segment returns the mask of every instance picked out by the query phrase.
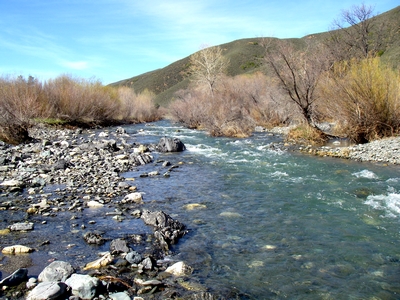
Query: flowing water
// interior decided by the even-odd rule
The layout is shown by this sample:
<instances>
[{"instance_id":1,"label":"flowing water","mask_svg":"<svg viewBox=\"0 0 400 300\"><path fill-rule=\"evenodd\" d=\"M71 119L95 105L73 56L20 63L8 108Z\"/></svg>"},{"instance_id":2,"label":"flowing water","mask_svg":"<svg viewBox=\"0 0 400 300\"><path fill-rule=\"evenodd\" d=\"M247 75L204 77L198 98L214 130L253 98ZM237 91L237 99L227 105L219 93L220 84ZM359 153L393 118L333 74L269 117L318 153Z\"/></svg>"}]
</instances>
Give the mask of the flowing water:
<instances>
[{"instance_id":1,"label":"flowing water","mask_svg":"<svg viewBox=\"0 0 400 300\"><path fill-rule=\"evenodd\" d=\"M156 158L184 163L173 171L170 178L158 177L141 179L137 184L148 206L163 210L187 225L191 231L174 249L178 255L177 259L182 259L195 268L194 277L198 282L225 297L236 294L246 299L400 299L400 251L399 247L400 189L400 169L396 166L388 166L331 158L324 158L274 149L270 145L281 138L264 133L256 133L250 138L241 139L209 137L205 132L186 129L163 121L150 126L138 125L125 128L136 141L157 143L161 136L172 136L181 138L188 150L177 154L158 154ZM128 177L136 177L138 172L124 174ZM149 171L154 169L155 165L148 165Z\"/></svg>"},{"instance_id":2,"label":"flowing water","mask_svg":"<svg viewBox=\"0 0 400 300\"><path fill-rule=\"evenodd\" d=\"M190 130L164 121L146 125L134 125L124 127L130 135L129 142L157 143L162 136L179 137L187 147L185 152L168 154L154 153L156 159L170 160L172 164L183 163L171 172L171 176L139 177L144 172L160 169L160 173L166 172L160 163L147 165L122 175L136 178L134 183L143 194L145 208L164 211L186 225L190 231L173 249L172 260L183 260L195 268L191 279L208 288L211 292L226 298L255 299L400 299L400 250L399 245L400 227L400 168L331 158L323 158L279 150L271 144L282 141L280 137L264 133L255 133L252 137L243 139L209 137L205 132ZM22 244L35 240L42 241L40 235L52 241L48 248L59 245L59 249L46 252L46 244L28 257L41 262L30 268L30 274L38 274L49 259L72 259L75 264L82 265L96 258L98 250L107 251L107 247L93 249L82 241L82 231L72 223L96 220L95 228L106 232L109 239L131 234L133 228L146 233L152 232L140 220L132 219L117 222L96 210L86 209L78 220L70 220L69 214L58 214L56 219L49 217L47 224L37 226L33 232L20 234ZM57 237L46 237L53 233ZM47 228L48 232L39 233Z\"/></svg>"}]
</instances>

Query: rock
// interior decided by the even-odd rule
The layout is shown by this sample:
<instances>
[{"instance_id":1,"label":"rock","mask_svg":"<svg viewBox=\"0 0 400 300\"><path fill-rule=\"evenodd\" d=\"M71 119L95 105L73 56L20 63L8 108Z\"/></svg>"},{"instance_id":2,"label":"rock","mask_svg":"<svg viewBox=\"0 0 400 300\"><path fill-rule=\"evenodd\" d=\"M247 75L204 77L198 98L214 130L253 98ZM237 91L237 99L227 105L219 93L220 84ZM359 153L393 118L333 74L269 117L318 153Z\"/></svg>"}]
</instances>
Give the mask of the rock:
<instances>
[{"instance_id":1,"label":"rock","mask_svg":"<svg viewBox=\"0 0 400 300\"><path fill-rule=\"evenodd\" d=\"M54 261L46 267L43 270L38 276L38 280L42 282L56 282L61 281L63 282L74 273L74 269L70 263L62 261Z\"/></svg>"},{"instance_id":2,"label":"rock","mask_svg":"<svg viewBox=\"0 0 400 300\"><path fill-rule=\"evenodd\" d=\"M139 264L143 259L142 255L139 253L135 251L131 251L125 256L125 260L126 260L131 264Z\"/></svg>"},{"instance_id":3,"label":"rock","mask_svg":"<svg viewBox=\"0 0 400 300\"><path fill-rule=\"evenodd\" d=\"M16 245L12 246L5 247L2 249L2 253L7 254L17 254L26 253L30 253L34 251L34 249L26 246L20 245Z\"/></svg>"},{"instance_id":4,"label":"rock","mask_svg":"<svg viewBox=\"0 0 400 300\"><path fill-rule=\"evenodd\" d=\"M138 192L134 192L127 195L123 198L121 202L124 203L143 203L142 194Z\"/></svg>"},{"instance_id":5,"label":"rock","mask_svg":"<svg viewBox=\"0 0 400 300\"><path fill-rule=\"evenodd\" d=\"M126 130L124 128L120 127L118 127L115 132L118 134L126 134Z\"/></svg>"},{"instance_id":6,"label":"rock","mask_svg":"<svg viewBox=\"0 0 400 300\"><path fill-rule=\"evenodd\" d=\"M141 217L145 224L155 227L154 235L159 242L162 248L167 251L170 245L176 243L178 239L187 233L186 227L178 221L173 219L168 215L161 211L153 212L145 210L142 213Z\"/></svg>"},{"instance_id":7,"label":"rock","mask_svg":"<svg viewBox=\"0 0 400 300\"><path fill-rule=\"evenodd\" d=\"M172 274L179 277L180 276L185 276L189 275L193 272L193 268L189 266L185 263L182 261L181 261L174 264L166 269L165 272Z\"/></svg>"},{"instance_id":8,"label":"rock","mask_svg":"<svg viewBox=\"0 0 400 300\"><path fill-rule=\"evenodd\" d=\"M68 166L69 165L67 161L63 159L61 159L59 160L51 166L52 169L56 171L57 170L65 170Z\"/></svg>"},{"instance_id":9,"label":"rock","mask_svg":"<svg viewBox=\"0 0 400 300\"><path fill-rule=\"evenodd\" d=\"M122 239L116 239L112 241L111 240L110 249L110 250L113 255L121 253L128 253L130 250L128 246L126 241Z\"/></svg>"},{"instance_id":10,"label":"rock","mask_svg":"<svg viewBox=\"0 0 400 300\"><path fill-rule=\"evenodd\" d=\"M148 175L149 176L156 176L160 175L159 171L151 171L153 172L149 172Z\"/></svg>"},{"instance_id":11,"label":"rock","mask_svg":"<svg viewBox=\"0 0 400 300\"><path fill-rule=\"evenodd\" d=\"M3 181L0 185L6 187L23 187L24 185L25 184L21 181L13 179L9 180L7 180Z\"/></svg>"},{"instance_id":12,"label":"rock","mask_svg":"<svg viewBox=\"0 0 400 300\"><path fill-rule=\"evenodd\" d=\"M28 222L30 223L16 223L9 226L7 227L12 231L26 231L33 230L34 228L34 223Z\"/></svg>"},{"instance_id":13,"label":"rock","mask_svg":"<svg viewBox=\"0 0 400 300\"><path fill-rule=\"evenodd\" d=\"M207 208L207 206L203 204L195 203L190 203L192 204L188 204L183 207L187 210L203 209Z\"/></svg>"},{"instance_id":14,"label":"rock","mask_svg":"<svg viewBox=\"0 0 400 300\"><path fill-rule=\"evenodd\" d=\"M30 290L37 286L38 284L38 280L36 279L37 278L31 277L26 284L26 288Z\"/></svg>"},{"instance_id":15,"label":"rock","mask_svg":"<svg viewBox=\"0 0 400 300\"><path fill-rule=\"evenodd\" d=\"M87 206L93 208L100 208L104 206L105 205L97 201L93 200L92 200L87 202Z\"/></svg>"},{"instance_id":16,"label":"rock","mask_svg":"<svg viewBox=\"0 0 400 300\"><path fill-rule=\"evenodd\" d=\"M0 287L5 286L15 286L20 284L28 279L27 275L28 273L28 269L24 268L21 268L17 270L9 276L0 281Z\"/></svg>"},{"instance_id":17,"label":"rock","mask_svg":"<svg viewBox=\"0 0 400 300\"><path fill-rule=\"evenodd\" d=\"M107 253L99 259L95 261L89 263L82 269L85 270L94 269L98 269L102 267L106 266L112 262L113 258L111 254L112 253Z\"/></svg>"},{"instance_id":18,"label":"rock","mask_svg":"<svg viewBox=\"0 0 400 300\"><path fill-rule=\"evenodd\" d=\"M83 237L85 241L89 244L95 244L99 245L104 244L105 241L103 237L102 237L100 232L86 232Z\"/></svg>"},{"instance_id":19,"label":"rock","mask_svg":"<svg viewBox=\"0 0 400 300\"><path fill-rule=\"evenodd\" d=\"M185 150L186 148L184 144L177 138L166 137L162 137L156 147L156 149L160 152L180 152Z\"/></svg>"},{"instance_id":20,"label":"rock","mask_svg":"<svg viewBox=\"0 0 400 300\"><path fill-rule=\"evenodd\" d=\"M117 292L119 293L114 293L109 295L109 298L112 300L131 300L131 298L127 293L123 292Z\"/></svg>"},{"instance_id":21,"label":"rock","mask_svg":"<svg viewBox=\"0 0 400 300\"><path fill-rule=\"evenodd\" d=\"M152 270L153 268L153 262L150 257L148 257L144 259L140 264L140 266L144 269L148 270Z\"/></svg>"},{"instance_id":22,"label":"rock","mask_svg":"<svg viewBox=\"0 0 400 300\"><path fill-rule=\"evenodd\" d=\"M29 300L38 300L59 299L65 299L68 290L68 286L65 283L61 282L42 282L37 285L32 291L30 291L26 299Z\"/></svg>"},{"instance_id":23,"label":"rock","mask_svg":"<svg viewBox=\"0 0 400 300\"><path fill-rule=\"evenodd\" d=\"M76 274L72 274L72 276L65 281L66 284L71 287L71 291L72 295L78 296L79 298L84 299L92 299L95 297L97 290L98 285L99 287L100 281L100 280L94 277L92 277L88 275Z\"/></svg>"}]
</instances>

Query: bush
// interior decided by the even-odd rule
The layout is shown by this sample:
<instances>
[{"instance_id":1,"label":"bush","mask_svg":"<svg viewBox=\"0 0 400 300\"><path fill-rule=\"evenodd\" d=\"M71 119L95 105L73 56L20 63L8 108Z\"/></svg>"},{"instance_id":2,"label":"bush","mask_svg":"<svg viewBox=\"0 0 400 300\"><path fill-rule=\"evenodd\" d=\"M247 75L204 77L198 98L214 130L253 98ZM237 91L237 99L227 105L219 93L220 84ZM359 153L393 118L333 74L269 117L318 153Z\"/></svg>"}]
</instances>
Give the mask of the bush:
<instances>
[{"instance_id":1,"label":"bush","mask_svg":"<svg viewBox=\"0 0 400 300\"><path fill-rule=\"evenodd\" d=\"M324 87L321 92L324 98L327 99L327 110L337 122L343 133L356 142L361 143L393 135L399 131L400 121L400 75L388 67L382 64L379 58L368 58L363 60L337 64L334 72L330 74L326 79Z\"/></svg>"},{"instance_id":2,"label":"bush","mask_svg":"<svg viewBox=\"0 0 400 300\"><path fill-rule=\"evenodd\" d=\"M28 130L31 125L31 119L35 117L41 113L41 108L40 97L42 90L42 85L31 77L27 80L20 76L16 78L8 77L0 78L0 139L11 144L18 144L29 140Z\"/></svg>"},{"instance_id":3,"label":"bush","mask_svg":"<svg viewBox=\"0 0 400 300\"><path fill-rule=\"evenodd\" d=\"M287 135L286 138L287 141L293 141L297 143L307 144L318 145L324 144L327 140L327 136L320 130L307 124L303 124L305 125L300 125L290 130Z\"/></svg>"},{"instance_id":4,"label":"bush","mask_svg":"<svg viewBox=\"0 0 400 300\"><path fill-rule=\"evenodd\" d=\"M105 123L114 120L119 111L119 104L116 95L111 89L104 87L101 83L97 81L74 78L66 75L62 75L53 80L47 81L44 86L45 94L49 108L52 117L70 121L68 122L88 123L92 122L97 123Z\"/></svg>"},{"instance_id":5,"label":"bush","mask_svg":"<svg viewBox=\"0 0 400 300\"><path fill-rule=\"evenodd\" d=\"M254 130L255 125L272 126L285 122L288 119L282 109L282 106L272 100L267 87L268 81L267 77L260 73L252 75L242 75L234 77L225 77L220 80L212 95L200 86L193 86L188 89L175 94L176 100L170 104L169 109L170 117L174 120L182 123L189 128L206 129L212 136L221 136L244 137L249 136Z\"/></svg>"}]
</instances>

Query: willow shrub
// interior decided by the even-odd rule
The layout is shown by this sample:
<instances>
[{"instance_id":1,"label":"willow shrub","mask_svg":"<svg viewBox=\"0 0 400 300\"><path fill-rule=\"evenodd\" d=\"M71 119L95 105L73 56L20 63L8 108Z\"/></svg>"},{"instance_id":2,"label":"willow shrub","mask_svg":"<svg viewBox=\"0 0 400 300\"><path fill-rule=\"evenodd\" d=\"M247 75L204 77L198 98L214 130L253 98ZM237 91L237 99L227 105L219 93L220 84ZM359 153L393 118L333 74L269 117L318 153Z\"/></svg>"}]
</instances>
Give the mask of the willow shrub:
<instances>
[{"instance_id":1,"label":"willow shrub","mask_svg":"<svg viewBox=\"0 0 400 300\"><path fill-rule=\"evenodd\" d=\"M205 88L199 85L193 86L185 90L182 90L175 94L175 100L169 105L169 114L172 119L181 123L190 128L206 129L213 136L245 137L250 135L254 130L255 125L260 125L267 126L272 124L276 125L287 119L282 111L282 106L272 100L267 86L268 81L264 74L255 74L253 75L242 75L234 77L224 77L215 88L212 94Z\"/></svg>"},{"instance_id":2,"label":"willow shrub","mask_svg":"<svg viewBox=\"0 0 400 300\"><path fill-rule=\"evenodd\" d=\"M25 141L29 139L28 130L31 125L31 119L41 114L42 108L41 98L42 88L41 84L31 77L27 81L22 77L12 78L14 77L2 77L0 80L0 139L11 144L17 144Z\"/></svg>"},{"instance_id":3,"label":"willow shrub","mask_svg":"<svg viewBox=\"0 0 400 300\"><path fill-rule=\"evenodd\" d=\"M105 87L98 81L75 78L66 75L62 75L54 79L47 81L44 86L45 97L52 117L72 122L87 123L106 123L115 120L119 110L119 105L116 93L111 88Z\"/></svg>"},{"instance_id":4,"label":"willow shrub","mask_svg":"<svg viewBox=\"0 0 400 300\"><path fill-rule=\"evenodd\" d=\"M337 122L338 128L346 135L354 141L360 143L391 136L399 132L400 126L400 74L387 66L383 65L379 58L369 58L359 61L353 61L349 63L336 64L334 72L327 77L324 85L321 91L324 99L326 99L326 109Z\"/></svg>"}]
</instances>

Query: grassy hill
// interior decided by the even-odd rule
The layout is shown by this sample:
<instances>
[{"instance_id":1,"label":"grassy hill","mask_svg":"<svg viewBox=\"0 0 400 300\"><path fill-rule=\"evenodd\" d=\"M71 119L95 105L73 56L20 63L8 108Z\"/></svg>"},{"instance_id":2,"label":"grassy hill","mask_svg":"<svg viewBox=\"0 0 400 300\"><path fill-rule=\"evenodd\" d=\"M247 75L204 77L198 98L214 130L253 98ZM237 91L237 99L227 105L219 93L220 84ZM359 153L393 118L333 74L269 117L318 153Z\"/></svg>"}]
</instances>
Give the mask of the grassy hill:
<instances>
[{"instance_id":1,"label":"grassy hill","mask_svg":"<svg viewBox=\"0 0 400 300\"><path fill-rule=\"evenodd\" d=\"M128 86L133 88L137 92L141 92L146 89L156 94L156 103L162 106L166 105L171 101L175 92L188 86L190 82L189 65L189 57L186 57L163 68L149 72L130 78L119 81L111 84L113 86ZM224 55L229 59L230 63L227 72L231 76L259 71L268 72L265 67L263 58L265 50L261 44L262 38L247 38L233 41L229 43L219 45L224 51ZM392 29L392 44L382 53L382 59L396 68L400 67L400 6L372 18L376 24L389 24ZM313 40L317 42L324 42L329 36L330 32L311 34L301 38L285 39L300 49L306 44L306 40ZM386 36L383 38L390 38Z\"/></svg>"}]
</instances>

